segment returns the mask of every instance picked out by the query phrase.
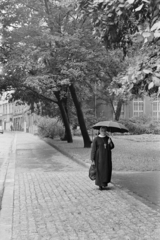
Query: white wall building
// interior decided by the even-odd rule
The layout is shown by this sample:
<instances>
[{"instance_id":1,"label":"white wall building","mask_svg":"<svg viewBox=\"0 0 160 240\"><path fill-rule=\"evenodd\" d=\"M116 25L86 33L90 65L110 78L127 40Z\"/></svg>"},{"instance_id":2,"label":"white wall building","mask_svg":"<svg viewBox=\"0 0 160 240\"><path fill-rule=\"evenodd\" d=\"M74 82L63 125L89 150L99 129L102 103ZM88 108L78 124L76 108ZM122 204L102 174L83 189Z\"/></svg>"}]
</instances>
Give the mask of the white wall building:
<instances>
[{"instance_id":1,"label":"white wall building","mask_svg":"<svg viewBox=\"0 0 160 240\"><path fill-rule=\"evenodd\" d=\"M12 117L13 115L13 103L9 103L8 99L7 101L6 99L6 95L7 97L8 92L5 92L0 98L0 125L4 127L2 128L5 130L10 130L11 128L12 123L13 119Z\"/></svg>"},{"instance_id":2,"label":"white wall building","mask_svg":"<svg viewBox=\"0 0 160 240\"><path fill-rule=\"evenodd\" d=\"M36 121L38 117L35 113L31 113L29 106L26 104L20 105L15 102L8 102L10 101L6 100L6 97L8 93L4 93L0 98L0 126L2 126L4 130L8 131L12 130L19 131L23 131L27 132L36 133L37 131Z\"/></svg>"}]
</instances>

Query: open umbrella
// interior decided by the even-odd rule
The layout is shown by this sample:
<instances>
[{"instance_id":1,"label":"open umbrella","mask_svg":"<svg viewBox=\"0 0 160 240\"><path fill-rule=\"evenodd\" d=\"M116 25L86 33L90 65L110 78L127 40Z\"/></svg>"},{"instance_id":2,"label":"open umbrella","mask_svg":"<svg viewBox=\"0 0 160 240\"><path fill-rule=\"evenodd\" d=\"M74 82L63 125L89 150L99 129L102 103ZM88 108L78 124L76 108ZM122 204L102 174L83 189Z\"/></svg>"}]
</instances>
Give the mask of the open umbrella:
<instances>
[{"instance_id":1,"label":"open umbrella","mask_svg":"<svg viewBox=\"0 0 160 240\"><path fill-rule=\"evenodd\" d=\"M123 133L128 132L128 129L122 124L118 122L114 121L103 121L99 122L92 126L93 129L99 130L101 126L102 128L102 126L106 127L108 132L113 132L111 133L116 132L118 132Z\"/></svg>"}]
</instances>

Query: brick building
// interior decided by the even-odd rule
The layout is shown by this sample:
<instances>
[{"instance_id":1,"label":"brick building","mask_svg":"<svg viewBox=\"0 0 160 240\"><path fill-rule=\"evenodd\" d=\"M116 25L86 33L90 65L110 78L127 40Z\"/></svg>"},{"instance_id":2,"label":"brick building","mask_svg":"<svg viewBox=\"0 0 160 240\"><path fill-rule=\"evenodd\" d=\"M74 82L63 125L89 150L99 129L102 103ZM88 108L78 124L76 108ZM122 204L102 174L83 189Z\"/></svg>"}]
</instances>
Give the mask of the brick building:
<instances>
[{"instance_id":1,"label":"brick building","mask_svg":"<svg viewBox=\"0 0 160 240\"><path fill-rule=\"evenodd\" d=\"M160 122L160 98L157 98L156 100L146 96L142 99L135 99L127 103L123 104L120 118L124 119L128 119L134 117L136 117L144 115L149 117L152 121L156 122ZM96 112L97 116L100 116L103 112L103 116L106 116L106 120L109 120L114 119L114 112L111 106L103 103L102 103L96 108ZM116 108L116 104L114 104L115 109Z\"/></svg>"}]
</instances>

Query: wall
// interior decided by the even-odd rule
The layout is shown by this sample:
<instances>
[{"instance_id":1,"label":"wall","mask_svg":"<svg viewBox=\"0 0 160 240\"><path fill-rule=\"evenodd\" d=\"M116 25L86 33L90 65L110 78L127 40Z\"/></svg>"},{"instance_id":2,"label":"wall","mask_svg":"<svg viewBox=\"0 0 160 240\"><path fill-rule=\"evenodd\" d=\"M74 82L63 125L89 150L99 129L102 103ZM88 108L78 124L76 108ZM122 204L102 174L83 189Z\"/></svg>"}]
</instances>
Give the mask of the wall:
<instances>
[{"instance_id":1,"label":"wall","mask_svg":"<svg viewBox=\"0 0 160 240\"><path fill-rule=\"evenodd\" d=\"M110 105L106 106L105 104L100 104L102 105L97 106L97 117L100 117L100 114L103 112L106 117L106 120L109 120L114 119L114 114L111 106ZM147 96L145 96L144 99L144 115L145 115L149 117L153 120L152 117L152 109L153 99ZM127 119L132 118L134 116L133 113L133 101L131 101L129 102L124 104L124 118ZM160 105L159 107L159 113L160 111ZM123 116L119 117L122 118L122 117ZM159 101L160 103L160 98ZM160 116L160 113L159 114ZM160 122L160 119L159 120Z\"/></svg>"},{"instance_id":2,"label":"wall","mask_svg":"<svg viewBox=\"0 0 160 240\"><path fill-rule=\"evenodd\" d=\"M148 97L145 97L145 115L146 115L151 118L152 118L152 99Z\"/></svg>"}]
</instances>

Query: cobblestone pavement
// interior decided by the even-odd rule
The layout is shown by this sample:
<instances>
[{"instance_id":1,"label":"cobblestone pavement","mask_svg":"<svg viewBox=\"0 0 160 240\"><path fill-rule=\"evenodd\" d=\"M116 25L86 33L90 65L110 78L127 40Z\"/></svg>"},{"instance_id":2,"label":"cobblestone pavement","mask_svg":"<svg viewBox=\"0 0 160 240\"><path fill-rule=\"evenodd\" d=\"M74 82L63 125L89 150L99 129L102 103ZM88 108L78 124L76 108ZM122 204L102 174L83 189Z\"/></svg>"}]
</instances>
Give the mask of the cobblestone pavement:
<instances>
[{"instance_id":1,"label":"cobblestone pavement","mask_svg":"<svg viewBox=\"0 0 160 240\"><path fill-rule=\"evenodd\" d=\"M144 204L123 192L113 187L108 190L100 192L89 180L85 171L73 172L65 172L67 173L57 172L52 173L40 171L20 173L16 176L15 183L14 209L13 222L13 234L12 239L18 240L41 239L66 240L103 239L131 240L135 239L144 240L159 239L160 233L160 216Z\"/></svg>"},{"instance_id":2,"label":"cobblestone pavement","mask_svg":"<svg viewBox=\"0 0 160 240\"><path fill-rule=\"evenodd\" d=\"M88 177L88 169L81 166L62 155L37 137L29 134L17 134L17 149L14 193L13 210L12 233L12 240L104 240L160 240L160 214L147 206L124 191L111 184L107 190L100 191ZM59 168L55 163L59 162ZM26 151L28 155L22 154ZM27 148L31 150L27 152ZM35 166L37 162L38 167Z\"/></svg>"}]
</instances>

